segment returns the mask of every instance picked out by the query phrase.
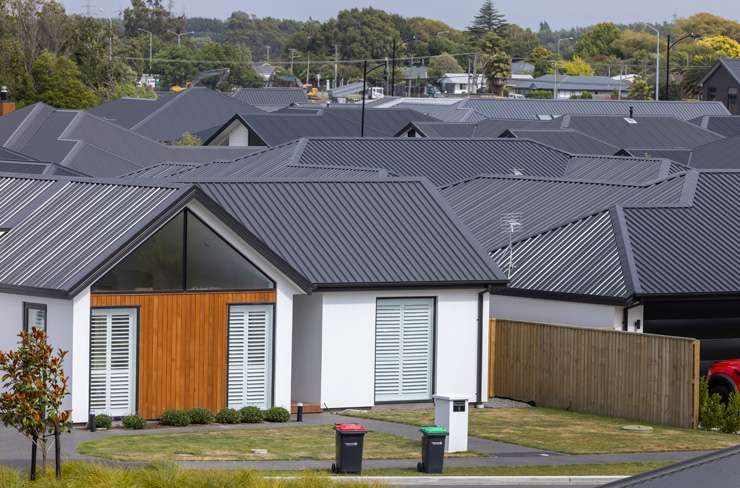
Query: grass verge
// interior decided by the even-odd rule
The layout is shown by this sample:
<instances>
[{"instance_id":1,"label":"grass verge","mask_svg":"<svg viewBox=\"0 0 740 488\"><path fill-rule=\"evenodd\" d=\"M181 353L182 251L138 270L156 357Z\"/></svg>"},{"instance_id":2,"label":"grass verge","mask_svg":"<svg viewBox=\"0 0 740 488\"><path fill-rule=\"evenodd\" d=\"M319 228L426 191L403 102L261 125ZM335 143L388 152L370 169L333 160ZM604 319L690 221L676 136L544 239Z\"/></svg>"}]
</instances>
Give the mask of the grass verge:
<instances>
[{"instance_id":1,"label":"grass verge","mask_svg":"<svg viewBox=\"0 0 740 488\"><path fill-rule=\"evenodd\" d=\"M257 428L198 432L108 436L81 443L77 450L82 454L119 461L157 462L162 461L239 461L262 460L333 460L335 455L335 436L332 426L328 425L282 428ZM420 442L385 433L370 432L365 436L364 459L413 459L420 456ZM254 454L252 449L267 449L267 454Z\"/></svg>"},{"instance_id":2,"label":"grass verge","mask_svg":"<svg viewBox=\"0 0 740 488\"><path fill-rule=\"evenodd\" d=\"M652 432L633 432L622 430L620 426L636 423L629 420L578 413L548 408L537 407L533 408L470 409L469 434L482 438L563 453L574 454L684 451L720 449L740 444L740 436L654 425ZM351 416L417 425L427 425L435 423L432 409L389 409L368 411L350 410L341 413Z\"/></svg>"},{"instance_id":3,"label":"grass verge","mask_svg":"<svg viewBox=\"0 0 740 488\"><path fill-rule=\"evenodd\" d=\"M56 481L53 477L53 466L50 473L34 482L29 482L19 472L0 465L0 487L5 488L318 488L340 486L344 488L362 488L379 487L379 484L362 482L335 482L315 473L302 473L297 480L280 480L268 479L262 473L246 470L190 470L182 469L173 464L162 464L139 468L113 468L94 463L80 462L69 462L64 464L62 481Z\"/></svg>"}]
</instances>

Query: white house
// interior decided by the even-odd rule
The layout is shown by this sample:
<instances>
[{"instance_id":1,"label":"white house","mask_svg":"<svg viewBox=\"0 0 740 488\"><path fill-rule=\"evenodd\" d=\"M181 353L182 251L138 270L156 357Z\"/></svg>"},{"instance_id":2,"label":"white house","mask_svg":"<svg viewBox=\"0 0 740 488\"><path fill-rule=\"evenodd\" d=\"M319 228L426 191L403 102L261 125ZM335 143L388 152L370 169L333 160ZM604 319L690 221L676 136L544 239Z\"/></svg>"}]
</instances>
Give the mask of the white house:
<instances>
[{"instance_id":1,"label":"white house","mask_svg":"<svg viewBox=\"0 0 740 488\"><path fill-rule=\"evenodd\" d=\"M483 91L486 86L486 82L485 78L482 74L462 73L446 73L438 79L438 84L442 92L449 95L474 94Z\"/></svg>"}]
</instances>

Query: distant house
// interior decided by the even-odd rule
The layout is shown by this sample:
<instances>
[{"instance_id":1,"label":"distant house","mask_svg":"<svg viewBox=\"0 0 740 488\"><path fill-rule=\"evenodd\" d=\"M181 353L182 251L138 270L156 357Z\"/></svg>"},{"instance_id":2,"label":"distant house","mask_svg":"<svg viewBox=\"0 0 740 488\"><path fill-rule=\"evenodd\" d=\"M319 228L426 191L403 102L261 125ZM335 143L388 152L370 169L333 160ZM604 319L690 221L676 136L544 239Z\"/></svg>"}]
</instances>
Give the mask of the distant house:
<instances>
[{"instance_id":1,"label":"distant house","mask_svg":"<svg viewBox=\"0 0 740 488\"><path fill-rule=\"evenodd\" d=\"M397 81L395 93L397 95L410 96L419 96L426 85L429 77L427 66L409 66L402 69L403 77L403 86L399 86Z\"/></svg>"},{"instance_id":2,"label":"distant house","mask_svg":"<svg viewBox=\"0 0 740 488\"><path fill-rule=\"evenodd\" d=\"M253 68L257 74L267 82L275 72L275 67L268 63L262 62L264 63L254 63Z\"/></svg>"},{"instance_id":3,"label":"distant house","mask_svg":"<svg viewBox=\"0 0 740 488\"><path fill-rule=\"evenodd\" d=\"M701 80L700 85L702 89L702 99L708 101L719 101L723 103L732 114L740 114L740 106L738 106L738 92L740 89L740 59L720 58L714 65L706 76Z\"/></svg>"},{"instance_id":4,"label":"distant house","mask_svg":"<svg viewBox=\"0 0 740 488\"><path fill-rule=\"evenodd\" d=\"M457 95L473 93L477 93L483 90L486 85L485 77L480 74L476 75L469 73L446 73L437 81L443 93L450 95Z\"/></svg>"},{"instance_id":5,"label":"distant house","mask_svg":"<svg viewBox=\"0 0 740 488\"><path fill-rule=\"evenodd\" d=\"M557 82L554 75L548 74L534 79L519 79L512 77L506 82L510 92L527 96L533 90L546 90L553 91L557 87L558 99L568 99L572 97L579 97L586 93L590 93L595 99L610 99L615 92L620 93L622 97L626 97L632 84L627 80L619 80L602 76L572 76L566 75L558 76Z\"/></svg>"},{"instance_id":6,"label":"distant house","mask_svg":"<svg viewBox=\"0 0 740 488\"><path fill-rule=\"evenodd\" d=\"M533 64L523 61L512 62L511 75L511 79L533 79L534 70L535 68Z\"/></svg>"}]
</instances>

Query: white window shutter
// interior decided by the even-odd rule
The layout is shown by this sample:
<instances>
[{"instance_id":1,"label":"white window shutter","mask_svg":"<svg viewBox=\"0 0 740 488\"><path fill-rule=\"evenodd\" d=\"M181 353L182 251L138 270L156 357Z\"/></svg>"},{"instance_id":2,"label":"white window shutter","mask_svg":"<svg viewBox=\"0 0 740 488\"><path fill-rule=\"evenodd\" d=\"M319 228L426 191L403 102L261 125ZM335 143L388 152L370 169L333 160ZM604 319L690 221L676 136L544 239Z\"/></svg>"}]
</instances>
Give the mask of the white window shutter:
<instances>
[{"instance_id":1,"label":"white window shutter","mask_svg":"<svg viewBox=\"0 0 740 488\"><path fill-rule=\"evenodd\" d=\"M90 412L95 413L105 413L112 416L122 416L134 413L135 408L136 328L136 309L96 309L92 311L91 322L90 345Z\"/></svg>"},{"instance_id":2,"label":"white window shutter","mask_svg":"<svg viewBox=\"0 0 740 488\"><path fill-rule=\"evenodd\" d=\"M434 299L420 298L418 299L382 299L377 301L376 320L376 350L375 393L376 401L404 401L425 400L431 398L432 391Z\"/></svg>"},{"instance_id":3,"label":"white window shutter","mask_svg":"<svg viewBox=\"0 0 740 488\"><path fill-rule=\"evenodd\" d=\"M255 406L261 408L268 408L271 403L272 361L273 309L271 305L236 305L230 307L229 316L229 328L228 403L230 408L240 408L246 406Z\"/></svg>"}]
</instances>

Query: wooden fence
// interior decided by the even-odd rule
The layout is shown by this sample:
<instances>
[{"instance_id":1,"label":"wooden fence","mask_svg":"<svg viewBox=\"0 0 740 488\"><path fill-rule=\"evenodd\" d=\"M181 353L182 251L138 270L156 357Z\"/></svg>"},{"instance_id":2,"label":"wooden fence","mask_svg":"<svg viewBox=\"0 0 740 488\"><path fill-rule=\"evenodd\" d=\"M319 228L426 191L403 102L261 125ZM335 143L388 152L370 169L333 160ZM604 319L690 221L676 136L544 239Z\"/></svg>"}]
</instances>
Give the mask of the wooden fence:
<instances>
[{"instance_id":1,"label":"wooden fence","mask_svg":"<svg viewBox=\"0 0 740 488\"><path fill-rule=\"evenodd\" d=\"M695 428L698 420L699 358L699 340L686 338L498 320L490 321L489 395L534 402L539 405L681 427Z\"/></svg>"}]
</instances>

